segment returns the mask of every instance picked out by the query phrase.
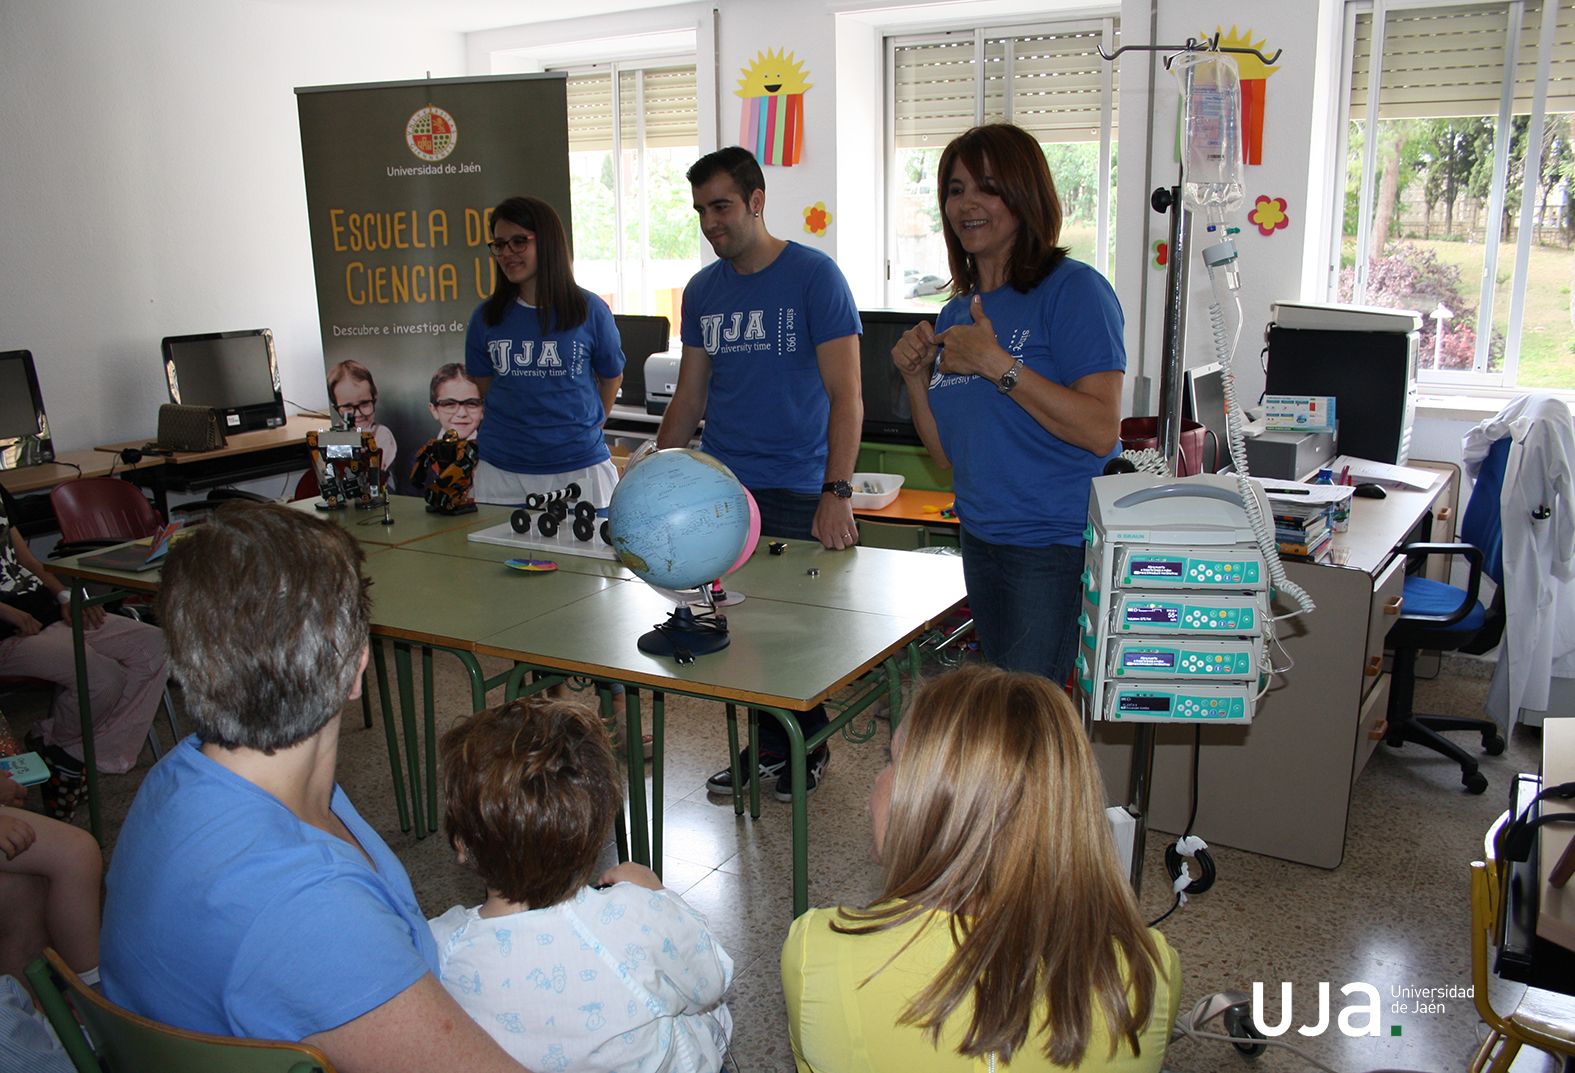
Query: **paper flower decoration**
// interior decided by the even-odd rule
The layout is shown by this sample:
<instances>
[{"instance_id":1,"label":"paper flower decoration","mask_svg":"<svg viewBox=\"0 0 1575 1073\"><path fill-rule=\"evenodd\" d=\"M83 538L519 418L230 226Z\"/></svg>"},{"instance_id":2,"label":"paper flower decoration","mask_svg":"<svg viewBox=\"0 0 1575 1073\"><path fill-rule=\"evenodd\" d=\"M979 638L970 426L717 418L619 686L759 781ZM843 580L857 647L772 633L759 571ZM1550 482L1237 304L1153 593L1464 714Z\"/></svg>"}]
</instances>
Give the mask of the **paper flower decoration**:
<instances>
[{"instance_id":1,"label":"paper flower decoration","mask_svg":"<svg viewBox=\"0 0 1575 1073\"><path fill-rule=\"evenodd\" d=\"M1163 269L1168 265L1169 257L1168 242L1164 240L1155 240L1152 245L1152 268Z\"/></svg>"},{"instance_id":2,"label":"paper flower decoration","mask_svg":"<svg viewBox=\"0 0 1575 1073\"><path fill-rule=\"evenodd\" d=\"M1286 228L1290 221L1287 213L1288 205L1284 198L1261 195L1255 199L1255 207L1248 213L1248 221L1256 226L1262 235L1266 237L1270 236L1277 230Z\"/></svg>"},{"instance_id":3,"label":"paper flower decoration","mask_svg":"<svg viewBox=\"0 0 1575 1073\"><path fill-rule=\"evenodd\" d=\"M814 235L825 235L833 215L827 210L823 202L817 202L813 205L803 209L804 232Z\"/></svg>"}]
</instances>

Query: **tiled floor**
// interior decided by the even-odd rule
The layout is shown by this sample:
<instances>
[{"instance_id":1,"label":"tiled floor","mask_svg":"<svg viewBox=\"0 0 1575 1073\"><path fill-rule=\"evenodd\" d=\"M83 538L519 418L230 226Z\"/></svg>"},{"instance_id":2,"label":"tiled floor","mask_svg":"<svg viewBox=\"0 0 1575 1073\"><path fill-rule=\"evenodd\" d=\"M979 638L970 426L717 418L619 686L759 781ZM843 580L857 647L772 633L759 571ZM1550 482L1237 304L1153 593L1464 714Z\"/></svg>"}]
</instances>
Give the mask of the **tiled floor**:
<instances>
[{"instance_id":1,"label":"tiled floor","mask_svg":"<svg viewBox=\"0 0 1575 1073\"><path fill-rule=\"evenodd\" d=\"M1313 1021L1320 982L1330 984L1333 1020L1343 1006L1340 986L1356 980L1376 986L1385 1004L1380 1037L1345 1038L1334 1025L1317 1037L1284 1036L1319 1060L1339 1070L1463 1070L1478 1040L1479 1024L1470 999L1447 999L1440 1013L1393 1015L1393 988L1469 985L1467 862L1481 855L1481 835L1504 806L1511 774L1537 768L1541 741L1535 732L1519 731L1504 756L1483 759L1491 785L1483 797L1465 796L1453 766L1420 749L1379 750L1356 785L1345 861L1331 872L1216 847L1217 883L1161 925L1183 960L1184 1008L1210 992L1268 984L1270 1020L1279 1013L1279 984L1293 984L1295 1026ZM720 706L675 699L669 701L664 879L706 915L737 965L731 1005L735 1019L734 1062L740 1073L791 1072L777 960L791 904L789 808L765 794L760 821L735 816L729 800L707 796L703 780L725 761L725 727ZM884 758L886 725L863 746L836 741L828 777L810 807L811 904L865 903L880 890L879 868L870 860L865 795ZM481 890L438 835L419 841L397 830L382 728L363 729L358 706L346 708L340 779L360 810L401 856L428 913L480 900ZM1173 1046L1165 1066L1175 1071L1300 1070L1313 1067L1275 1049L1251 1062L1223 1043L1184 1041ZM1451 672L1420 688L1422 708L1468 712L1479 710L1487 681ZM1142 903L1150 919L1169 905L1162 835L1149 838ZM438 658L442 721L457 714L469 697L452 662ZM105 812L112 830L123 816L139 776L106 779ZM41 694L0 697L20 733L42 708ZM1517 1071L1553 1070L1532 1052L1525 1052ZM1513 1001L1517 988L1495 984L1492 995L1500 1005Z\"/></svg>"}]
</instances>

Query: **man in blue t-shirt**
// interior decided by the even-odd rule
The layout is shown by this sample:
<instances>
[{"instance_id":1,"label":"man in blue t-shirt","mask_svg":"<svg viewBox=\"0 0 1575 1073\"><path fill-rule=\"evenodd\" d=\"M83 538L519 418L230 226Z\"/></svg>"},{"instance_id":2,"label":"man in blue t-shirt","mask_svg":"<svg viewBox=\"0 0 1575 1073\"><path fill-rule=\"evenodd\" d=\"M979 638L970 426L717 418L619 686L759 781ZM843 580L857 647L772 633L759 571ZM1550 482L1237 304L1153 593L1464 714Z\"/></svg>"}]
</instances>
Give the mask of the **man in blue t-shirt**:
<instances>
[{"instance_id":1,"label":"man in blue t-shirt","mask_svg":"<svg viewBox=\"0 0 1575 1073\"><path fill-rule=\"evenodd\" d=\"M696 273L684 291L681 324L682 354L679 379L656 440L659 448L686 446L704 417L702 448L729 466L758 502L764 535L819 540L828 549L850 548L859 540L850 500L862 421L858 312L848 285L833 260L818 251L772 236L764 224L765 184L760 165L749 151L731 146L701 158L687 173L701 229L720 259ZM760 758L744 755L743 778L777 776L777 798L790 801L786 736L773 717L760 719ZM807 790L814 791L830 754L823 744L809 758ZM806 738L826 725L823 706L799 717ZM731 794L731 772L723 769L707 782L713 792Z\"/></svg>"}]
</instances>

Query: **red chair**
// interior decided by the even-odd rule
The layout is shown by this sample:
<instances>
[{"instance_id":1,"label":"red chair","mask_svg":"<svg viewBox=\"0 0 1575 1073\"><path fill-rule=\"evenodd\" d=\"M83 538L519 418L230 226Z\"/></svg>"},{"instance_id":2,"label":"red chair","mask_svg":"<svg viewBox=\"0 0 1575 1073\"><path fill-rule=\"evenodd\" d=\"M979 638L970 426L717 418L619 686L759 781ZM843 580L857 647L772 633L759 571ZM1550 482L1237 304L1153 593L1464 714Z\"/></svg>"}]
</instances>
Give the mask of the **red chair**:
<instances>
[{"instance_id":1,"label":"red chair","mask_svg":"<svg viewBox=\"0 0 1575 1073\"><path fill-rule=\"evenodd\" d=\"M50 493L51 503L60 528L62 541L67 544L110 541L122 542L152 536L163 524L157 512L137 486L117 478L79 478L56 486Z\"/></svg>"},{"instance_id":2,"label":"red chair","mask_svg":"<svg viewBox=\"0 0 1575 1073\"><path fill-rule=\"evenodd\" d=\"M298 501L320 497L320 486L314 469L308 469L303 473L296 486L292 499L294 501Z\"/></svg>"},{"instance_id":3,"label":"red chair","mask_svg":"<svg viewBox=\"0 0 1575 1073\"><path fill-rule=\"evenodd\" d=\"M135 485L117 478L89 478L83 477L57 485L50 491L50 499L61 534L61 541L53 552L54 556L77 553L90 548L153 536L163 524L155 508ZM179 734L172 697L167 688L163 700L173 741L179 741ZM155 759L162 755L156 728L150 726L148 740ZM139 621L144 617L135 606L125 605L120 610Z\"/></svg>"}]
</instances>

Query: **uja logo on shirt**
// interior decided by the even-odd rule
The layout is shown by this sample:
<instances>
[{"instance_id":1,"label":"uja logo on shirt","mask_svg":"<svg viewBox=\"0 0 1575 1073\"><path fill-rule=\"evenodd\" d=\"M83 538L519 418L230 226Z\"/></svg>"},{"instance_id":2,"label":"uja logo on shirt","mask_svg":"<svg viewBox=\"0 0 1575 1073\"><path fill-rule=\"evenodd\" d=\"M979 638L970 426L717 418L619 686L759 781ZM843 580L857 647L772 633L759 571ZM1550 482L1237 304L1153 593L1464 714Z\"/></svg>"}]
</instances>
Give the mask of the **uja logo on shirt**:
<instances>
[{"instance_id":1,"label":"uja logo on shirt","mask_svg":"<svg viewBox=\"0 0 1575 1073\"><path fill-rule=\"evenodd\" d=\"M564 363L559 353L558 340L537 341L533 340L521 340L521 349L516 353L514 346L516 341L511 339L498 339L487 342L491 364L496 375L506 375L511 369L522 370L535 368L545 370L562 370Z\"/></svg>"},{"instance_id":2,"label":"uja logo on shirt","mask_svg":"<svg viewBox=\"0 0 1575 1073\"><path fill-rule=\"evenodd\" d=\"M704 348L708 354L714 356L722 349L723 344L764 342L768 337L764 324L764 310L737 311L729 315L722 314L703 315L699 318ZM796 333L789 331L783 335L782 344L778 349L783 353L796 351ZM743 349L755 349L747 346Z\"/></svg>"}]
</instances>

